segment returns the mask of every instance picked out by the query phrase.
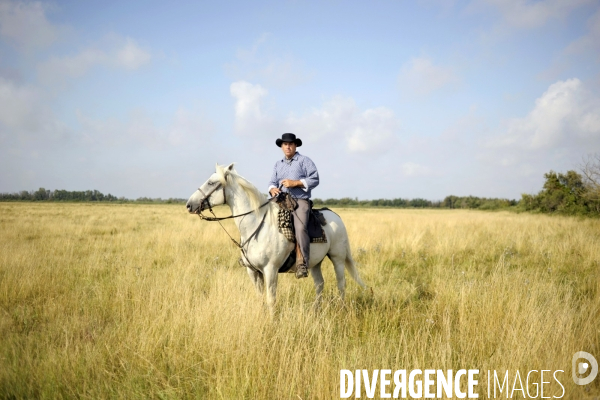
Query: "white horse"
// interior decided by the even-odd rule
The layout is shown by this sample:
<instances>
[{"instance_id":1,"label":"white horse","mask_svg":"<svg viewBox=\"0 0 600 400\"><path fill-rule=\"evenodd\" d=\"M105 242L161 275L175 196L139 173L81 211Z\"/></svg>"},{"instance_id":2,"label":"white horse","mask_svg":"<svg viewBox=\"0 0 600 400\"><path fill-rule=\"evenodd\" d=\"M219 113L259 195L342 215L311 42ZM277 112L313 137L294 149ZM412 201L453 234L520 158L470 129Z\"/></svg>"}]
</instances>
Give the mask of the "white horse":
<instances>
[{"instance_id":1,"label":"white horse","mask_svg":"<svg viewBox=\"0 0 600 400\"><path fill-rule=\"evenodd\" d=\"M233 216L245 214L234 219L240 233L242 248L242 260L258 292L263 295L265 280L267 291L267 303L272 314L275 306L278 272L295 246L279 231L277 214L278 206L272 202L267 203L267 197L233 169L233 164L223 168L217 164L215 173L192 194L186 205L189 212L194 215L218 205L227 204L230 208ZM327 239L327 243L311 243L310 248L309 269L315 285L317 302L320 301L324 283L321 267L322 262L327 255L333 263L340 295L344 299L346 282L344 272L344 266L356 282L365 290L365 285L360 278L352 257L346 229L340 217L332 211L323 211L327 224L323 226Z\"/></svg>"}]
</instances>

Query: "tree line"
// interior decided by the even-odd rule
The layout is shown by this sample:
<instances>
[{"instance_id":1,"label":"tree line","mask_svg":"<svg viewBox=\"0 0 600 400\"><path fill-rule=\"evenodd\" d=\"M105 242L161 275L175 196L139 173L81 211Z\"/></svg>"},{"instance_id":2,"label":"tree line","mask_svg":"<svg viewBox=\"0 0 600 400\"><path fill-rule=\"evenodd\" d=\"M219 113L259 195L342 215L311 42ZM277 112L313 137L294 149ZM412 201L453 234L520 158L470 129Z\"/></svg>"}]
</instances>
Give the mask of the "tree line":
<instances>
[{"instance_id":1,"label":"tree line","mask_svg":"<svg viewBox=\"0 0 600 400\"><path fill-rule=\"evenodd\" d=\"M600 154L594 154L583 158L583 162L579 166L579 172L571 169L565 173L558 173L552 170L544 175L544 183L541 191L536 194L523 194L519 200L470 196L447 196L441 201L434 201L423 199L394 199L362 200L347 198L340 199L314 200L315 205L322 206L379 207L469 209L490 210L511 209L517 211L523 211L572 215L600 216Z\"/></svg>"},{"instance_id":2,"label":"tree line","mask_svg":"<svg viewBox=\"0 0 600 400\"><path fill-rule=\"evenodd\" d=\"M0 201L40 201L73 202L105 202L124 203L129 202L152 203L185 203L187 199L173 198L166 199L156 198L140 197L136 199L128 199L124 197L117 197L109 193L106 195L97 190L76 191L58 190L48 190L44 188L40 188L35 191L23 191L15 193L0 193Z\"/></svg>"},{"instance_id":3,"label":"tree line","mask_svg":"<svg viewBox=\"0 0 600 400\"><path fill-rule=\"evenodd\" d=\"M551 171L544 175L545 181L543 188L539 193L535 195L523 194L520 203L522 209L526 211L533 211L547 213L555 213L571 215L600 215L600 186L594 185L586 181L585 177L575 171L571 170L564 174Z\"/></svg>"},{"instance_id":4,"label":"tree line","mask_svg":"<svg viewBox=\"0 0 600 400\"><path fill-rule=\"evenodd\" d=\"M541 191L536 194L522 194L521 200L467 196L447 196L442 200L429 200L421 198L411 199L396 198L388 199L358 200L358 198L324 199L317 198L313 200L315 206L352 207L427 208L492 210L511 209L518 211L524 211L573 215L593 215L600 216L600 154L586 157L579 167L579 172L570 170L565 173L559 173L551 171L543 175L545 180ZM170 203L185 203L187 199L175 198L168 199L141 197L134 200L109 194L105 195L97 190L76 191L58 190L48 190L41 188L36 191L23 191L16 193L0 193L0 201L57 201L80 202L105 202Z\"/></svg>"},{"instance_id":5,"label":"tree line","mask_svg":"<svg viewBox=\"0 0 600 400\"><path fill-rule=\"evenodd\" d=\"M388 199L361 200L349 198L336 199L332 198L324 200L318 198L313 200L314 206L331 206L354 207L380 207L403 208L426 208L475 209L488 210L506 208L517 206L519 202L517 200L490 198L471 196L457 196L451 195L446 197L442 201L436 200L434 201L420 198L412 199L404 199L402 198Z\"/></svg>"},{"instance_id":6,"label":"tree line","mask_svg":"<svg viewBox=\"0 0 600 400\"><path fill-rule=\"evenodd\" d=\"M348 198L335 199L331 198L324 200L318 198L313 200L315 206L362 207L422 208L459 208L482 209L496 209L514 206L518 204L517 200L483 198L471 196L464 197L454 196L448 196L442 201L433 201L421 198L411 199L398 198L394 199L385 199L363 200ZM185 203L187 199L173 198L166 199L141 197L134 200L123 197L117 197L111 194L106 195L96 190L77 191L57 190L48 190L43 187L35 191L23 191L16 193L0 193L0 201L35 201L78 202L109 202L122 203L129 202L152 203Z\"/></svg>"}]
</instances>

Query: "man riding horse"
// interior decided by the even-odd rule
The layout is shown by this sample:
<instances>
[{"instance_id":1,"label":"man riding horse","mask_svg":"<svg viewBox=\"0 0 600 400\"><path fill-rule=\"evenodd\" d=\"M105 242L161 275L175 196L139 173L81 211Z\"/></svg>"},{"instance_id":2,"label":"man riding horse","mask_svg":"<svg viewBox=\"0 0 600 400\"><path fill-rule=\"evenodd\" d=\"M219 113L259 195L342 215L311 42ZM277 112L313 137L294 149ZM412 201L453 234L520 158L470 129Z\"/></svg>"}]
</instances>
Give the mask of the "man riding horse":
<instances>
[{"instance_id":1,"label":"man riding horse","mask_svg":"<svg viewBox=\"0 0 600 400\"><path fill-rule=\"evenodd\" d=\"M307 277L310 253L310 240L308 232L308 225L310 210L309 202L312 190L319 185L319 175L315 165L311 159L298 153L296 149L302 145L302 141L292 133L284 133L281 139L276 139L276 145L282 149L284 157L276 162L269 185L269 192L272 197L278 196L281 191L286 192L296 200L297 204L293 213L294 228L296 240L297 261L296 278Z\"/></svg>"}]
</instances>

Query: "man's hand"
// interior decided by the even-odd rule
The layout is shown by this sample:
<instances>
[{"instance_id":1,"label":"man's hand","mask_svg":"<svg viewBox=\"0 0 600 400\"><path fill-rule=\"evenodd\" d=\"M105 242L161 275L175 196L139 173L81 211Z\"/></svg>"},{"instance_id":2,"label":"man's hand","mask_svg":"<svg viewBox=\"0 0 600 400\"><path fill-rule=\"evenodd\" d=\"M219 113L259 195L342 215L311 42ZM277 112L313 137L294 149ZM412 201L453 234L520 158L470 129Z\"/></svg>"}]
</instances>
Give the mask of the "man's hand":
<instances>
[{"instance_id":1,"label":"man's hand","mask_svg":"<svg viewBox=\"0 0 600 400\"><path fill-rule=\"evenodd\" d=\"M272 188L270 191L271 198L272 197L276 197L280 192L281 191L277 188Z\"/></svg>"},{"instance_id":2,"label":"man's hand","mask_svg":"<svg viewBox=\"0 0 600 400\"><path fill-rule=\"evenodd\" d=\"M295 180L285 179L281 181L281 183L282 185L287 188L300 187L304 187L303 183L299 180Z\"/></svg>"}]
</instances>

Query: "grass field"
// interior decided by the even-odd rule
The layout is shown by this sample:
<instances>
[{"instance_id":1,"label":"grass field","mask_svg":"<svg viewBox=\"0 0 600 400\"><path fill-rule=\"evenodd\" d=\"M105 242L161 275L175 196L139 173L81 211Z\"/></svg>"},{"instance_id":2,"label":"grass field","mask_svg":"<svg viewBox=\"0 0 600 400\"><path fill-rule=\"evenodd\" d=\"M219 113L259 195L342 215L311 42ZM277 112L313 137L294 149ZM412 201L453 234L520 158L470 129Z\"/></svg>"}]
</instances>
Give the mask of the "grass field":
<instances>
[{"instance_id":1,"label":"grass field","mask_svg":"<svg viewBox=\"0 0 600 400\"><path fill-rule=\"evenodd\" d=\"M571 378L571 357L582 349L600 358L600 220L539 215L446 210L338 209L348 228L353 254L364 280L373 290L364 292L350 279L345 303L340 303L330 262L324 262L326 284L322 310L313 310L314 290L311 279L297 280L291 275L280 275L277 314L272 320L245 271L237 265L239 253L219 226L188 215L183 205L126 205L33 203L0 203L0 398L69 398L328 399L340 397L340 369L479 369L479 398L486 398L487 371L510 372L510 385L517 369L523 377L530 370L564 370L558 376L568 399L600 397L600 377L587 386L576 386ZM561 396L562 388L550 377L544 396ZM226 226L237 237L237 231L230 222ZM522 398L520 390L512 398Z\"/></svg>"}]
</instances>

